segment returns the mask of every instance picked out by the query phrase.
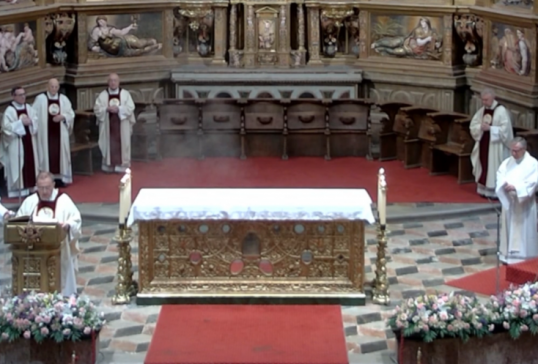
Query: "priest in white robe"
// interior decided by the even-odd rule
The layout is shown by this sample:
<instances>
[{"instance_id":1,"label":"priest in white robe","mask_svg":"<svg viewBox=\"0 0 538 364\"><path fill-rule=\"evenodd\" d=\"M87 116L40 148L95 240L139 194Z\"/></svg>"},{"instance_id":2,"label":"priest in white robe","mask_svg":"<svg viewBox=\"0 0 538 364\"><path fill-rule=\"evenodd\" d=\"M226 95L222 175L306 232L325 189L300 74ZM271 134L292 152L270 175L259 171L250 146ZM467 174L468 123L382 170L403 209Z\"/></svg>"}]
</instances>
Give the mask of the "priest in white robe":
<instances>
[{"instance_id":1,"label":"priest in white robe","mask_svg":"<svg viewBox=\"0 0 538 364\"><path fill-rule=\"evenodd\" d=\"M69 296L77 292L76 279L76 273L78 270L78 255L80 251L78 240L81 234L81 216L79 210L69 196L55 188L54 181L54 176L48 172L41 172L37 177L37 192L26 198L17 213L17 216L30 216L33 222L58 222L67 233L66 240L62 243L61 256L61 293L65 296Z\"/></svg>"},{"instance_id":2,"label":"priest in white robe","mask_svg":"<svg viewBox=\"0 0 538 364\"><path fill-rule=\"evenodd\" d=\"M538 161L526 151L527 145L523 138L517 137L512 140L510 148L512 156L505 160L501 165L497 173L497 183L496 192L502 205L502 211L500 245L501 261L510 264L538 256L537 212L535 195L538 182Z\"/></svg>"},{"instance_id":3,"label":"priest in white robe","mask_svg":"<svg viewBox=\"0 0 538 364\"><path fill-rule=\"evenodd\" d=\"M131 157L131 138L133 126L136 122L134 113L135 109L135 105L128 91L120 88L120 82L118 74L111 74L108 78L108 89L101 92L98 97L94 107L94 111L99 127L99 147L101 151L103 159L102 166L103 171L110 172L124 173L130 167Z\"/></svg>"},{"instance_id":4,"label":"priest in white robe","mask_svg":"<svg viewBox=\"0 0 538 364\"><path fill-rule=\"evenodd\" d=\"M13 100L9 106L5 110L2 121L2 128L0 154L0 161L3 165L8 193L8 197L13 198L28 195L35 190L36 181L36 177L39 172L39 150L37 138L38 128L38 123L37 116L31 106L26 103L26 97L25 90L21 87L14 87L11 92Z\"/></svg>"},{"instance_id":5,"label":"priest in white robe","mask_svg":"<svg viewBox=\"0 0 538 364\"><path fill-rule=\"evenodd\" d=\"M497 199L495 192L497 171L502 162L510 155L509 148L509 144L513 137L513 130L509 114L505 107L499 104L495 99L495 95L492 90L486 89L482 91L481 96L483 107L476 112L470 124L470 131L475 143L471 156L473 171L477 185L477 193L483 197Z\"/></svg>"},{"instance_id":6,"label":"priest in white robe","mask_svg":"<svg viewBox=\"0 0 538 364\"><path fill-rule=\"evenodd\" d=\"M67 184L71 184L73 180L71 164L70 137L74 126L75 114L72 108L72 104L66 96L59 93L60 84L57 79L51 79L48 83L47 92L37 96L32 107L38 116L39 126L38 140L40 155L40 170L50 172L54 175L57 187L62 187Z\"/></svg>"}]
</instances>

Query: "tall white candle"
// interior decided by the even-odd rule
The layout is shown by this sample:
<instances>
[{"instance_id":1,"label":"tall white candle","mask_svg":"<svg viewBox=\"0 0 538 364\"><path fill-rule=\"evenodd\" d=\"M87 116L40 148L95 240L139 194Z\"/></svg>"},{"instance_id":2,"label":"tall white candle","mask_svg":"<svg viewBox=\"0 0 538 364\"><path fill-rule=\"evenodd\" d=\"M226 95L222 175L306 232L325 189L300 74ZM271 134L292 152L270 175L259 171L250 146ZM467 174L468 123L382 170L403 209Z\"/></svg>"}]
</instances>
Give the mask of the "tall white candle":
<instances>
[{"instance_id":1,"label":"tall white candle","mask_svg":"<svg viewBox=\"0 0 538 364\"><path fill-rule=\"evenodd\" d=\"M384 178L384 174L385 172L383 168L380 168L378 174L377 193L377 208L379 216L380 219L381 215L380 217L381 213L380 211L382 209L380 208L382 200L382 191L381 182Z\"/></svg>"},{"instance_id":2,"label":"tall white candle","mask_svg":"<svg viewBox=\"0 0 538 364\"><path fill-rule=\"evenodd\" d=\"M383 176L380 182L380 188L381 196L378 207L379 211L380 224L385 226L386 222L386 184L385 177Z\"/></svg>"},{"instance_id":3,"label":"tall white candle","mask_svg":"<svg viewBox=\"0 0 538 364\"><path fill-rule=\"evenodd\" d=\"M125 174L122 178L120 182L119 191L119 223L124 224L128 214L128 200L129 202L128 193L128 186L130 178L129 174Z\"/></svg>"}]
</instances>

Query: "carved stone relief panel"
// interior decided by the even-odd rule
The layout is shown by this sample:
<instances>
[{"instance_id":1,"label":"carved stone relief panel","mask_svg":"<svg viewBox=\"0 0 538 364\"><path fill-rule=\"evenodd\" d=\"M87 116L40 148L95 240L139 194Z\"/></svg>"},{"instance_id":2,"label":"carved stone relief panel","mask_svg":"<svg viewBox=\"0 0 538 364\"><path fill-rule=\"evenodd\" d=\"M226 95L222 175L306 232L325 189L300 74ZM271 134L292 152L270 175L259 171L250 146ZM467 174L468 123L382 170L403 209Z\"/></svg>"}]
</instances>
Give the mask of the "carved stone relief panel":
<instances>
[{"instance_id":1,"label":"carved stone relief panel","mask_svg":"<svg viewBox=\"0 0 538 364\"><path fill-rule=\"evenodd\" d=\"M37 66L39 62L39 58L37 46L37 41L42 39L41 36L37 36L37 40L35 36L37 27L37 21L29 21L29 22L0 25L1 33L3 34L2 45L0 48L0 73L12 72L31 67Z\"/></svg>"},{"instance_id":2,"label":"carved stone relief panel","mask_svg":"<svg viewBox=\"0 0 538 364\"><path fill-rule=\"evenodd\" d=\"M73 43L67 44L72 41L71 37L75 28L76 22L76 17L74 13L57 13L55 14L50 14L44 18L44 29L47 63L54 65L63 65L68 62L73 62L76 50L73 46Z\"/></svg>"},{"instance_id":3,"label":"carved stone relief panel","mask_svg":"<svg viewBox=\"0 0 538 364\"><path fill-rule=\"evenodd\" d=\"M370 56L375 55L385 57L393 57L443 61L443 40L445 32L446 22L442 17L395 15L389 15L371 14L370 25ZM452 27L451 20L449 26Z\"/></svg>"},{"instance_id":4,"label":"carved stone relief panel","mask_svg":"<svg viewBox=\"0 0 538 364\"><path fill-rule=\"evenodd\" d=\"M85 40L87 45L88 57L92 59L131 57L162 54L162 42L163 36L162 15L161 11L156 13L117 14L105 15L107 14L87 16L87 39Z\"/></svg>"},{"instance_id":5,"label":"carved stone relief panel","mask_svg":"<svg viewBox=\"0 0 538 364\"><path fill-rule=\"evenodd\" d=\"M134 102L152 103L164 98L163 88L160 86L159 82L146 82L148 83L132 84L122 84L123 88L130 92ZM76 90L76 108L82 110L93 109L96 100L100 92L104 90L106 86L93 87L81 87Z\"/></svg>"},{"instance_id":6,"label":"carved stone relief panel","mask_svg":"<svg viewBox=\"0 0 538 364\"><path fill-rule=\"evenodd\" d=\"M341 7L329 6L321 9L320 19L320 23L322 31L321 39L322 41L322 52L325 57L335 57L337 53L351 53L349 47L346 47L348 43L348 35L351 34L351 30L346 26L350 26L352 23L351 17L356 17L353 7ZM347 28L345 32L340 32L343 27ZM355 20L355 23L358 27L358 23Z\"/></svg>"},{"instance_id":7,"label":"carved stone relief panel","mask_svg":"<svg viewBox=\"0 0 538 364\"><path fill-rule=\"evenodd\" d=\"M465 65L472 67L476 67L482 64L483 35L484 33L484 22L481 17L471 14L463 14L461 15L455 15L454 20L454 27L459 37L463 43L463 55L462 59Z\"/></svg>"},{"instance_id":8,"label":"carved stone relief panel","mask_svg":"<svg viewBox=\"0 0 538 364\"><path fill-rule=\"evenodd\" d=\"M177 8L175 12L176 18L174 36L175 55L178 55L184 51L191 53L197 53L202 57L209 57L213 51L213 44L214 10L209 6L195 6L191 7Z\"/></svg>"},{"instance_id":9,"label":"carved stone relief panel","mask_svg":"<svg viewBox=\"0 0 538 364\"><path fill-rule=\"evenodd\" d=\"M368 89L368 97L376 103L391 102L401 102L419 106L428 107L439 110L448 111L458 111L454 110L458 100L455 90L425 87L405 86L393 84L377 83Z\"/></svg>"},{"instance_id":10,"label":"carved stone relief panel","mask_svg":"<svg viewBox=\"0 0 538 364\"><path fill-rule=\"evenodd\" d=\"M534 29L524 28L502 23L491 23L490 37L489 42L489 53L488 51L489 60L488 64L490 68L502 71L509 74L522 77L531 76L534 61L534 57L532 45L535 39Z\"/></svg>"}]
</instances>

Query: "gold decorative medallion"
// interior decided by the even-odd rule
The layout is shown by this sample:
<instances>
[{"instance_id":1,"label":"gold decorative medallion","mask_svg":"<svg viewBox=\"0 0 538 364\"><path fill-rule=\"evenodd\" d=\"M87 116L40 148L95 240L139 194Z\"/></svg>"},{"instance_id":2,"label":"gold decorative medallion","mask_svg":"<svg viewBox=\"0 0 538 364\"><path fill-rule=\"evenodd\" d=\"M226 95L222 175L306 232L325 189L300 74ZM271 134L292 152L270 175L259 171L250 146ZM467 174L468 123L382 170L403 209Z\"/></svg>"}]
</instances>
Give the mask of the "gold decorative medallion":
<instances>
[{"instance_id":1,"label":"gold decorative medallion","mask_svg":"<svg viewBox=\"0 0 538 364\"><path fill-rule=\"evenodd\" d=\"M487 124L491 125L492 121L492 115L488 114L487 114L483 116L483 122Z\"/></svg>"},{"instance_id":2,"label":"gold decorative medallion","mask_svg":"<svg viewBox=\"0 0 538 364\"><path fill-rule=\"evenodd\" d=\"M55 116L59 114L60 110L60 109L59 105L54 103L55 104L50 104L48 108L48 111L50 115Z\"/></svg>"},{"instance_id":3,"label":"gold decorative medallion","mask_svg":"<svg viewBox=\"0 0 538 364\"><path fill-rule=\"evenodd\" d=\"M111 98L113 99L109 99L109 106L120 106L120 100L116 98Z\"/></svg>"}]
</instances>

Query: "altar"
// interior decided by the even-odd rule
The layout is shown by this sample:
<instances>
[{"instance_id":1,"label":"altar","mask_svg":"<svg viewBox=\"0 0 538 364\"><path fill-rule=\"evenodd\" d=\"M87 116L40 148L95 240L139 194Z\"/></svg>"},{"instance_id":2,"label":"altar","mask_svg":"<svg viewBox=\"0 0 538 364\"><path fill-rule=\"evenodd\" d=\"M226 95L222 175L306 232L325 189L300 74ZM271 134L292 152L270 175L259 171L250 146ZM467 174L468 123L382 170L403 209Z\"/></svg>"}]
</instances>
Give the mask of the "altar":
<instances>
[{"instance_id":1,"label":"altar","mask_svg":"<svg viewBox=\"0 0 538 364\"><path fill-rule=\"evenodd\" d=\"M127 225L138 224L139 268L138 304L158 304L180 302L260 300L266 302L329 302L349 304L364 304L364 222L374 223L370 195L363 189L141 189L132 206Z\"/></svg>"}]
</instances>

